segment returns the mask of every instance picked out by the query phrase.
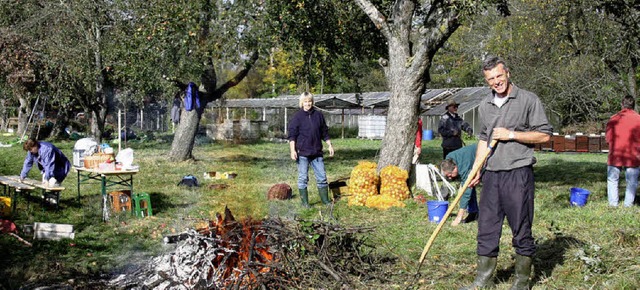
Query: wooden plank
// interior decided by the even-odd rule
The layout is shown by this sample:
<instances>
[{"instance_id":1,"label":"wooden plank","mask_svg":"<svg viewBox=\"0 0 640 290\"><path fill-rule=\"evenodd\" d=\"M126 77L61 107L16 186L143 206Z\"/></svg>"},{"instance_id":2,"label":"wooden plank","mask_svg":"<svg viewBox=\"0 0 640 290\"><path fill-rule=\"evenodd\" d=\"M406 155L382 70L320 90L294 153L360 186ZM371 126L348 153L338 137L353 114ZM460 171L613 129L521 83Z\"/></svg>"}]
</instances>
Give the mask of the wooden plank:
<instances>
[{"instance_id":1,"label":"wooden plank","mask_svg":"<svg viewBox=\"0 0 640 290\"><path fill-rule=\"evenodd\" d=\"M35 179L26 178L21 182L24 184L32 186L49 191L61 191L65 189L65 187L59 186L49 186L48 182L47 184L42 183L42 181L35 180ZM18 182L20 182L20 177L18 176L7 176L8 179Z\"/></svg>"},{"instance_id":2,"label":"wooden plank","mask_svg":"<svg viewBox=\"0 0 640 290\"><path fill-rule=\"evenodd\" d=\"M15 181L5 176L0 176L0 183L17 189L18 190L32 190L36 189L32 186L27 184L21 183L19 181Z\"/></svg>"}]
</instances>

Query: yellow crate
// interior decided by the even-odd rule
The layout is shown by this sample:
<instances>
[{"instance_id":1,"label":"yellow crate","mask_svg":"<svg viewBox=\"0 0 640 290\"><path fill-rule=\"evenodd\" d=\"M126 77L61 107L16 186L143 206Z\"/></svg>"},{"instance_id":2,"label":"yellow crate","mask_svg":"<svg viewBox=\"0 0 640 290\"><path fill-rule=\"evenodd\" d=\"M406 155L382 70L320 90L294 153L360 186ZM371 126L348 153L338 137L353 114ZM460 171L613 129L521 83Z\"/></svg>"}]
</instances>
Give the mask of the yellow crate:
<instances>
[{"instance_id":1,"label":"yellow crate","mask_svg":"<svg viewBox=\"0 0 640 290\"><path fill-rule=\"evenodd\" d=\"M9 217L11 214L11 198L9 197L0 197L0 216L7 217Z\"/></svg>"}]
</instances>

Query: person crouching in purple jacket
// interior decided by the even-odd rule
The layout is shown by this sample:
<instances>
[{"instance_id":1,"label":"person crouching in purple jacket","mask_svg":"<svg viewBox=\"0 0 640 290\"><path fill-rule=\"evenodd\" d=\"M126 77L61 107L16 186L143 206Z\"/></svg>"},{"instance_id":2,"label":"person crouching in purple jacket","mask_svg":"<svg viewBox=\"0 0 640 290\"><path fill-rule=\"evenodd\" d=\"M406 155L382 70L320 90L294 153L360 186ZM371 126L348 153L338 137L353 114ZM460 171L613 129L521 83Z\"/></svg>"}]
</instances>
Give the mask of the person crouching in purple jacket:
<instances>
[{"instance_id":1,"label":"person crouching in purple jacket","mask_svg":"<svg viewBox=\"0 0 640 290\"><path fill-rule=\"evenodd\" d=\"M290 148L290 158L296 161L298 169L298 187L303 207L309 207L307 186L309 166L313 168L320 197L323 204L329 204L328 190L328 184L323 159L323 150L322 139L328 144L329 156L333 156L334 152L328 132L328 128L322 113L314 109L313 105L314 103L313 94L306 92L301 94L299 101L300 110L294 114L289 124L288 131L288 137Z\"/></svg>"},{"instance_id":2,"label":"person crouching in purple jacket","mask_svg":"<svg viewBox=\"0 0 640 290\"><path fill-rule=\"evenodd\" d=\"M42 182L51 186L59 186L69 173L71 165L69 161L62 151L49 142L40 142L33 139L29 139L23 144L23 148L27 153L20 176L21 181L25 179L34 162L36 162L42 174Z\"/></svg>"}]
</instances>

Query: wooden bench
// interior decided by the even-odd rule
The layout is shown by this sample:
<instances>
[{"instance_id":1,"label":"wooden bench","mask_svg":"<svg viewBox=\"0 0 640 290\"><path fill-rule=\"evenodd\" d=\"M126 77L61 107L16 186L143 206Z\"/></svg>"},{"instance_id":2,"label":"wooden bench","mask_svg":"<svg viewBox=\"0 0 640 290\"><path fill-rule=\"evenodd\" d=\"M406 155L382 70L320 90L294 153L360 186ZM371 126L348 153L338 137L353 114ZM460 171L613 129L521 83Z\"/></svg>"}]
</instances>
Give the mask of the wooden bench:
<instances>
[{"instance_id":1,"label":"wooden bench","mask_svg":"<svg viewBox=\"0 0 640 290\"><path fill-rule=\"evenodd\" d=\"M11 129L14 133L17 129L18 125L18 118L14 117L12 117L7 119L7 127L6 125L7 130Z\"/></svg>"},{"instance_id":2,"label":"wooden bench","mask_svg":"<svg viewBox=\"0 0 640 290\"><path fill-rule=\"evenodd\" d=\"M5 176L0 176L0 182L4 187L4 195L11 197L11 215L13 215L15 211L16 205L16 198L18 193L23 192L28 194L35 189L34 187L29 185L14 181ZM6 192L11 188L12 192Z\"/></svg>"},{"instance_id":3,"label":"wooden bench","mask_svg":"<svg viewBox=\"0 0 640 290\"><path fill-rule=\"evenodd\" d=\"M59 209L60 192L64 190L65 188L61 186L50 186L39 181L33 179L27 178L20 182L20 176L0 176L0 184L5 185L5 196L8 188L13 188L12 207L12 214L15 210L15 200L18 192L24 192L30 195L30 192L38 189L42 190L42 205L48 198L52 198L55 200L56 210Z\"/></svg>"}]
</instances>

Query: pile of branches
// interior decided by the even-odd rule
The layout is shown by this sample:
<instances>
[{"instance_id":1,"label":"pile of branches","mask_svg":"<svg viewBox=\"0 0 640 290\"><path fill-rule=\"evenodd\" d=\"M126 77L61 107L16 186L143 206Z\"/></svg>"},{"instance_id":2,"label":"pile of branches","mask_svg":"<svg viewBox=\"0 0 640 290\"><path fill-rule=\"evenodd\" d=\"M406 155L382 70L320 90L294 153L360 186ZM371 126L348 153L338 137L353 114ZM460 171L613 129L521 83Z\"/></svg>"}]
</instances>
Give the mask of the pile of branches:
<instances>
[{"instance_id":1,"label":"pile of branches","mask_svg":"<svg viewBox=\"0 0 640 290\"><path fill-rule=\"evenodd\" d=\"M179 235L170 237L169 242L177 241L177 246L172 252L154 258L147 264L129 273L120 275L109 281L109 287L128 289L283 289L294 288L358 288L364 281L373 280L380 282L389 274L380 273L387 267L381 267L380 263L392 263L392 259L377 257L373 254L374 247L367 245L367 233L373 232L373 228L359 227L348 228L335 224L320 221L284 220L277 218L269 218L262 221L245 220L237 222L226 208L224 217L218 215L217 221L211 221L208 228L190 230Z\"/></svg>"}]
</instances>

